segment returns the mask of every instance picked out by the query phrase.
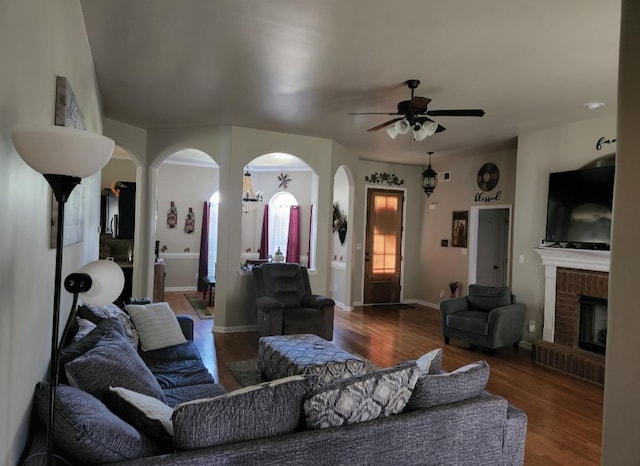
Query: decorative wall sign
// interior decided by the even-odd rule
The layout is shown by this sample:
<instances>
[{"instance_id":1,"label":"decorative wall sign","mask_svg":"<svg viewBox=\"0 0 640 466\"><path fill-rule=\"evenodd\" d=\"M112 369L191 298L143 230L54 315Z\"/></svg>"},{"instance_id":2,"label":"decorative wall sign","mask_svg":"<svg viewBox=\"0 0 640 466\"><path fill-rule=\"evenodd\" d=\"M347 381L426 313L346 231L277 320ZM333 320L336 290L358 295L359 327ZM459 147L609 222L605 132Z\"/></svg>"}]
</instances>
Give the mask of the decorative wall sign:
<instances>
[{"instance_id":1,"label":"decorative wall sign","mask_svg":"<svg viewBox=\"0 0 640 466\"><path fill-rule=\"evenodd\" d=\"M454 211L452 215L452 247L458 247L467 248L467 231L468 211Z\"/></svg>"},{"instance_id":2,"label":"decorative wall sign","mask_svg":"<svg viewBox=\"0 0 640 466\"><path fill-rule=\"evenodd\" d=\"M55 125L69 127L86 130L83 116L70 84L66 77L56 76ZM65 206L64 230L63 245L66 246L83 241L85 183L80 183L70 194ZM50 248L55 249L57 238L57 220L58 204L52 191L51 196L50 233Z\"/></svg>"},{"instance_id":3,"label":"decorative wall sign","mask_svg":"<svg viewBox=\"0 0 640 466\"><path fill-rule=\"evenodd\" d=\"M281 173L278 177L277 177L280 183L279 184L279 188L286 189L288 188L288 183L291 182L291 178L289 178L288 174Z\"/></svg>"},{"instance_id":4,"label":"decorative wall sign","mask_svg":"<svg viewBox=\"0 0 640 466\"><path fill-rule=\"evenodd\" d=\"M379 184L384 183L390 186L397 186L404 185L404 180L399 178L394 174L390 174L385 172L379 173L375 172L369 176L365 176L364 178L366 182Z\"/></svg>"},{"instance_id":5,"label":"decorative wall sign","mask_svg":"<svg viewBox=\"0 0 640 466\"><path fill-rule=\"evenodd\" d=\"M603 146L603 145L607 145L616 143L616 138L608 139L604 137L600 137L597 141L595 147L597 151L602 150Z\"/></svg>"},{"instance_id":6,"label":"decorative wall sign","mask_svg":"<svg viewBox=\"0 0 640 466\"><path fill-rule=\"evenodd\" d=\"M499 179L500 174L498 168L495 164L491 163L485 163L478 172L477 177L477 182L478 186L481 190L486 192L493 190L497 186Z\"/></svg>"}]
</instances>

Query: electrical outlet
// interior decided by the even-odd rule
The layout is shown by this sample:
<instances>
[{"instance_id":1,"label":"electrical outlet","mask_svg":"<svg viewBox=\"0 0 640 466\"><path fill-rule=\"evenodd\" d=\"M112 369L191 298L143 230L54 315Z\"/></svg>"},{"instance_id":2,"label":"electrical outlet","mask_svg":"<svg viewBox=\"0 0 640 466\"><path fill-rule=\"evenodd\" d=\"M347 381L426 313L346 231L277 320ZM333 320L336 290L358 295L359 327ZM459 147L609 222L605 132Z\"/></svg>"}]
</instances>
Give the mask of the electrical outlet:
<instances>
[{"instance_id":1,"label":"electrical outlet","mask_svg":"<svg viewBox=\"0 0 640 466\"><path fill-rule=\"evenodd\" d=\"M531 320L529 323L528 328L529 333L534 333L536 329L536 324L535 320Z\"/></svg>"}]
</instances>

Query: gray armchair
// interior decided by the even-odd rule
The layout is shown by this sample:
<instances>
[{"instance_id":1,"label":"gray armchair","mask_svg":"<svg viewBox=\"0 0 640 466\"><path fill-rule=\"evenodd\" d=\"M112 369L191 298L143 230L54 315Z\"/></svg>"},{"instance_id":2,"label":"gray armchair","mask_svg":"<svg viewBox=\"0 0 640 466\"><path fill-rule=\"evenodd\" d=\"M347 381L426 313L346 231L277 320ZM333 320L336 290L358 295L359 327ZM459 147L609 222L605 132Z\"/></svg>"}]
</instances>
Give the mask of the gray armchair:
<instances>
[{"instance_id":1,"label":"gray armchair","mask_svg":"<svg viewBox=\"0 0 640 466\"><path fill-rule=\"evenodd\" d=\"M332 299L322 296L312 294L306 267L293 263L267 263L252 269L256 287L257 330L259 336L298 334L314 334L328 340L333 340L334 308L335 303Z\"/></svg>"},{"instance_id":2,"label":"gray armchair","mask_svg":"<svg viewBox=\"0 0 640 466\"><path fill-rule=\"evenodd\" d=\"M526 309L524 304L516 302L508 287L493 287L477 285L469 285L469 294L465 296L441 300L440 305L443 333L445 344L449 344L451 338L462 340L475 345L493 349L512 344L516 350L522 337L523 328Z\"/></svg>"}]
</instances>

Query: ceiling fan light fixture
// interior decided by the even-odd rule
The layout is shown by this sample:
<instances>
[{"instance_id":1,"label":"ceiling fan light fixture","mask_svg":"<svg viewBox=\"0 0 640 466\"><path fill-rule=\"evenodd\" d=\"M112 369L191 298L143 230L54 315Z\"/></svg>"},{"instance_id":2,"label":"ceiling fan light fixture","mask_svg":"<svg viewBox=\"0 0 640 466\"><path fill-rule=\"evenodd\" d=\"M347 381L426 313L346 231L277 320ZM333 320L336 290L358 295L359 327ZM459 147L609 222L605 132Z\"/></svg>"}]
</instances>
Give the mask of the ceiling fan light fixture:
<instances>
[{"instance_id":1,"label":"ceiling fan light fixture","mask_svg":"<svg viewBox=\"0 0 640 466\"><path fill-rule=\"evenodd\" d=\"M398 133L398 131L395 124L386 128L386 131L389 136L391 139L395 139L397 137Z\"/></svg>"},{"instance_id":2,"label":"ceiling fan light fixture","mask_svg":"<svg viewBox=\"0 0 640 466\"><path fill-rule=\"evenodd\" d=\"M436 133L436 132L438 128L438 123L431 121L429 122L425 122L422 126L422 128L427 132L426 136L431 136Z\"/></svg>"},{"instance_id":3,"label":"ceiling fan light fixture","mask_svg":"<svg viewBox=\"0 0 640 466\"><path fill-rule=\"evenodd\" d=\"M418 141L422 141L423 140L429 135L425 127L425 125L421 125L418 123L414 126L413 137L414 135L414 140ZM415 126L419 126L419 128L415 130Z\"/></svg>"},{"instance_id":4,"label":"ceiling fan light fixture","mask_svg":"<svg viewBox=\"0 0 640 466\"><path fill-rule=\"evenodd\" d=\"M409 121L405 118L395 123L395 127L399 135L400 134L406 134L408 133L411 126L410 127Z\"/></svg>"}]
</instances>

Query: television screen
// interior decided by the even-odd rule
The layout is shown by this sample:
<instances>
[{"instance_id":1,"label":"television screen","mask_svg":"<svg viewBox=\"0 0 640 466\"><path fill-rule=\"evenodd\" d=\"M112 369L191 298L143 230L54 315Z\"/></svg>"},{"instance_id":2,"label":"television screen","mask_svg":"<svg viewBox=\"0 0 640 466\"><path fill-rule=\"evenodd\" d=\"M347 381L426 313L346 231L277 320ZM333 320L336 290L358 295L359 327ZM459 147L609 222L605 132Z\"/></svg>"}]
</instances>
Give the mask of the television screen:
<instances>
[{"instance_id":1,"label":"television screen","mask_svg":"<svg viewBox=\"0 0 640 466\"><path fill-rule=\"evenodd\" d=\"M549 188L545 242L565 247L600 249L609 249L612 212L612 204L615 166L607 166L579 170L551 173L549 179Z\"/></svg>"}]
</instances>

